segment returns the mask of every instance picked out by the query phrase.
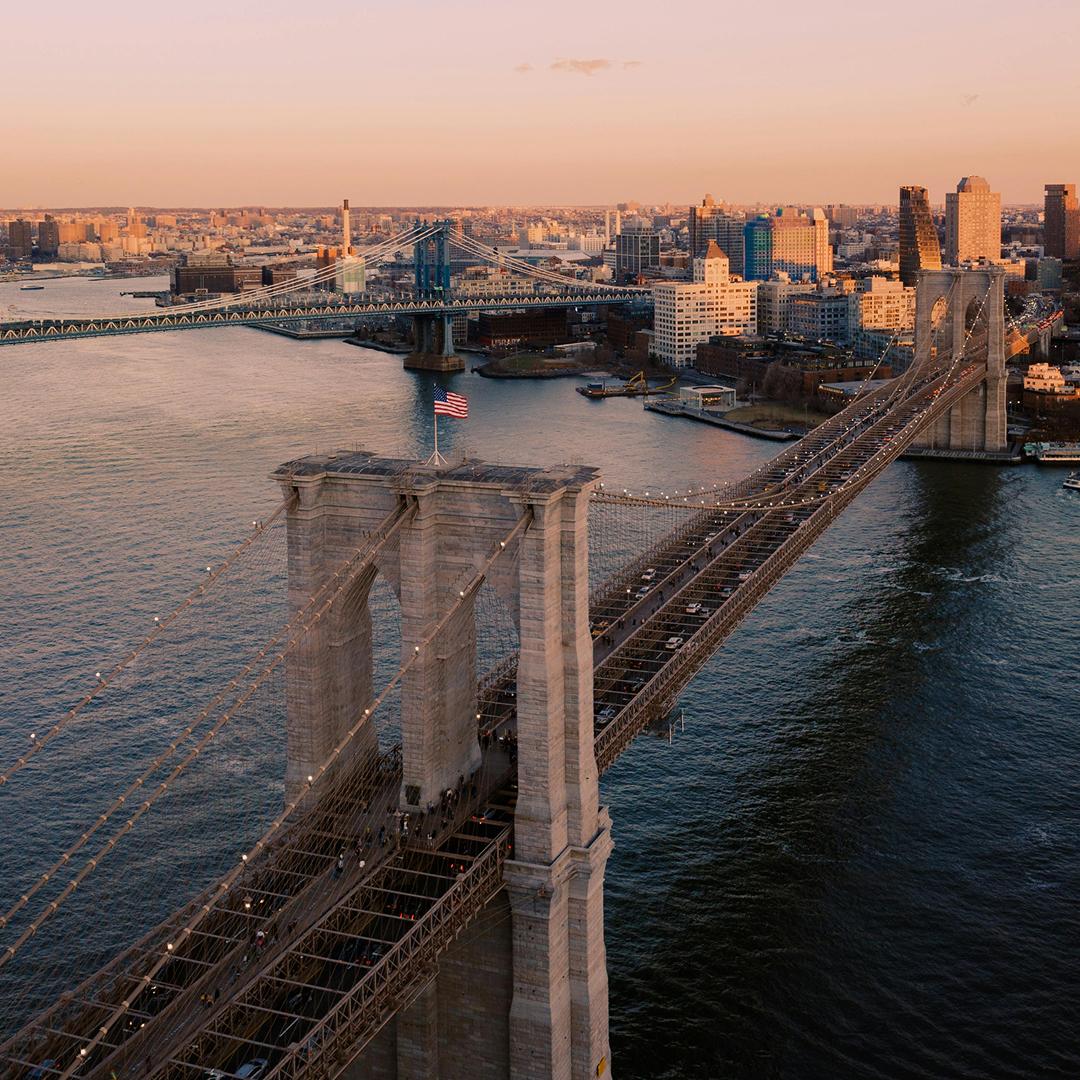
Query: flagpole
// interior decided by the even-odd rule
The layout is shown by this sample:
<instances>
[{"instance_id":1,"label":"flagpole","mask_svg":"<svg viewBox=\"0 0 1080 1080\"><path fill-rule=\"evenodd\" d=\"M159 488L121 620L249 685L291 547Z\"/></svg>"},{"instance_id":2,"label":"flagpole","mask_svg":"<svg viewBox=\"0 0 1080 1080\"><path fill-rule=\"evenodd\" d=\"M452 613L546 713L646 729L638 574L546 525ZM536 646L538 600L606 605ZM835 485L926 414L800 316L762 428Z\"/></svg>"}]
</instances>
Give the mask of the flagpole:
<instances>
[{"instance_id":1,"label":"flagpole","mask_svg":"<svg viewBox=\"0 0 1080 1080\"><path fill-rule=\"evenodd\" d=\"M428 465L440 466L446 463L444 458L440 455L438 447L438 412L434 411L434 452L430 458L424 463Z\"/></svg>"}]
</instances>

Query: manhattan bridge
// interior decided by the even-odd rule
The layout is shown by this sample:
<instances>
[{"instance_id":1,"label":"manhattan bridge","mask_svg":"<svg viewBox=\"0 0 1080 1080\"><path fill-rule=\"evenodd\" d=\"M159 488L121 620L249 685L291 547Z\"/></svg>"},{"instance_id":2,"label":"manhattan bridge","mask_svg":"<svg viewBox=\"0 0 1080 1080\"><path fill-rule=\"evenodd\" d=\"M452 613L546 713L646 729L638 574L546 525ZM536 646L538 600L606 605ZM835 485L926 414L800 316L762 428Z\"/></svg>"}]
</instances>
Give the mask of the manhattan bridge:
<instances>
[{"instance_id":1,"label":"manhattan bridge","mask_svg":"<svg viewBox=\"0 0 1080 1080\"><path fill-rule=\"evenodd\" d=\"M739 482L683 490L613 491L590 466L514 467L471 460L432 464L348 450L287 461L272 474L281 500L179 606L157 618L147 636L29 738L17 759L0 763L0 799L30 774L47 775L64 744L93 723L146 734L143 760L86 821L67 820L42 872L0 895L0 1074L13 1080L376 1077L584 1078L611 1074L602 884L613 839L599 779L642 732L664 725L684 689L768 592L873 480L911 446L997 453L1006 447L1004 272L991 268L922 272L917 293L915 358L906 371L885 382L871 378L844 409ZM383 301L300 301L272 291L231 305L0 329L7 342L330 316ZM421 225L395 242L417 248L417 292L403 313L448 320L458 302L435 289L446 279L445 231ZM284 727L283 784L254 784L242 769L246 744ZM583 286L528 268L546 287L537 304L626 303L619 289ZM247 778L228 791L230 842L221 843L205 808L233 767ZM251 615L270 589L283 594L282 617L268 638L251 634ZM156 893L166 863L171 884L188 885L179 907ZM73 940L74 911L95 930Z\"/></svg>"}]
</instances>

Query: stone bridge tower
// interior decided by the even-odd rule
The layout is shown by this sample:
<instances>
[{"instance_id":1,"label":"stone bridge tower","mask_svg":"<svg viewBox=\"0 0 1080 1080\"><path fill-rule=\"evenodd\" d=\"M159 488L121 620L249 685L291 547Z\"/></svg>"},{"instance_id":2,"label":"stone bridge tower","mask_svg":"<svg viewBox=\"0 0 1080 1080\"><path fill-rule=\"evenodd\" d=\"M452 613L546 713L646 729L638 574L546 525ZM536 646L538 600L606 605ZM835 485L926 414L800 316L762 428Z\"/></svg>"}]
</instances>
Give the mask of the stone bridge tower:
<instances>
[{"instance_id":1,"label":"stone bridge tower","mask_svg":"<svg viewBox=\"0 0 1080 1080\"><path fill-rule=\"evenodd\" d=\"M361 714L373 694L370 590L376 574L383 574L400 601L402 660L409 659L458 598L461 581L475 572L526 513L531 519L492 567L489 580L516 618L519 635L517 678L518 783L513 859L506 864L505 888L440 959L438 976L409 1007L395 1017L349 1068L349 1080L459 1080L549 1080L604 1075L608 1059L608 990L603 928L603 878L611 843L609 814L599 804L598 775L593 748L593 663L588 611L588 496L600 477L589 468L522 469L470 463L439 468L362 453L343 453L292 461L274 473L285 492L297 496L288 518L289 609L295 610L400 506L406 517L319 627L307 637L287 669L288 733L287 789L293 793ZM403 810L421 808L478 766L476 626L472 602L466 602L415 662L402 683ZM373 727L356 741L355 754L371 753L377 741Z\"/></svg>"},{"instance_id":2,"label":"stone bridge tower","mask_svg":"<svg viewBox=\"0 0 1080 1080\"><path fill-rule=\"evenodd\" d=\"M915 360L919 361L935 350L965 355L960 363L976 362L985 365L985 379L920 435L915 445L936 449L1001 453L1007 449L1004 301L1004 269L991 265L974 269L920 270L916 294Z\"/></svg>"}]
</instances>

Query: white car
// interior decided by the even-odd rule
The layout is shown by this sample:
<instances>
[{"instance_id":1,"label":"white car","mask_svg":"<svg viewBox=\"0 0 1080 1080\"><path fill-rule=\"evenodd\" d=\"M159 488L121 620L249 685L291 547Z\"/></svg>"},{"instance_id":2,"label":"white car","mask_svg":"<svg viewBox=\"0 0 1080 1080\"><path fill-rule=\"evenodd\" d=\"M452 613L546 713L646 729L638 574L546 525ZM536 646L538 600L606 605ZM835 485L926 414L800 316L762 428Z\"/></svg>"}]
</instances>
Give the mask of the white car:
<instances>
[{"instance_id":1,"label":"white car","mask_svg":"<svg viewBox=\"0 0 1080 1080\"><path fill-rule=\"evenodd\" d=\"M618 708L613 705L608 705L601 709L596 716L596 722L598 726L604 727L613 720L618 713Z\"/></svg>"},{"instance_id":2,"label":"white car","mask_svg":"<svg viewBox=\"0 0 1080 1080\"><path fill-rule=\"evenodd\" d=\"M686 613L688 614L695 615L703 613L703 604L696 602L689 604L686 608Z\"/></svg>"},{"instance_id":3,"label":"white car","mask_svg":"<svg viewBox=\"0 0 1080 1080\"><path fill-rule=\"evenodd\" d=\"M263 1058L254 1058L240 1066L233 1074L217 1069L208 1070L205 1076L205 1080L228 1080L231 1076L239 1080L257 1080L265 1074L268 1064L268 1060Z\"/></svg>"},{"instance_id":4,"label":"white car","mask_svg":"<svg viewBox=\"0 0 1080 1080\"><path fill-rule=\"evenodd\" d=\"M647 568L641 575L641 581L650 582L655 578L657 572L655 568Z\"/></svg>"},{"instance_id":5,"label":"white car","mask_svg":"<svg viewBox=\"0 0 1080 1080\"><path fill-rule=\"evenodd\" d=\"M684 638L680 636L671 636L664 645L665 649L673 651L681 647L684 643Z\"/></svg>"}]
</instances>

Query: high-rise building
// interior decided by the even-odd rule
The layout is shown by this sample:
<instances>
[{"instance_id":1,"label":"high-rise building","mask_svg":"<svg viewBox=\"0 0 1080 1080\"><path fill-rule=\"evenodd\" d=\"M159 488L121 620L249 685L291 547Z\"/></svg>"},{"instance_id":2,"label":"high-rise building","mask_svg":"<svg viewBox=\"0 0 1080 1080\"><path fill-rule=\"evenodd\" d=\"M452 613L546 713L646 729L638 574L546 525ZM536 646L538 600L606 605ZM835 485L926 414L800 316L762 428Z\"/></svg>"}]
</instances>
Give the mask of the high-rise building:
<instances>
[{"instance_id":1,"label":"high-rise building","mask_svg":"<svg viewBox=\"0 0 1080 1080\"><path fill-rule=\"evenodd\" d=\"M900 187L899 206L899 261L901 282L906 286L915 287L919 269L940 270L942 265L939 240L930 208L927 191L924 187L911 185Z\"/></svg>"},{"instance_id":2,"label":"high-rise building","mask_svg":"<svg viewBox=\"0 0 1080 1080\"><path fill-rule=\"evenodd\" d=\"M85 239L85 227L81 223L73 222L58 222L59 243L64 244L68 244L77 243Z\"/></svg>"},{"instance_id":3,"label":"high-rise building","mask_svg":"<svg viewBox=\"0 0 1080 1080\"><path fill-rule=\"evenodd\" d=\"M60 224L52 215L46 214L43 221L39 222L38 229L38 253L44 257L55 257L58 252L60 240Z\"/></svg>"},{"instance_id":4,"label":"high-rise building","mask_svg":"<svg viewBox=\"0 0 1080 1080\"><path fill-rule=\"evenodd\" d=\"M998 260L1001 255L1001 194L991 192L989 183L980 175L962 178L957 187L956 193L946 193L945 262L950 265L959 265L965 262L980 260Z\"/></svg>"},{"instance_id":5,"label":"high-rise building","mask_svg":"<svg viewBox=\"0 0 1080 1080\"><path fill-rule=\"evenodd\" d=\"M719 248L728 256L731 273L742 275L744 269L743 248L743 232L746 220L744 215L728 212L722 203L718 204L710 194L706 194L700 206L692 206L689 210L689 246L691 259L703 255L710 241L715 241Z\"/></svg>"},{"instance_id":6,"label":"high-rise building","mask_svg":"<svg viewBox=\"0 0 1080 1080\"><path fill-rule=\"evenodd\" d=\"M832 204L826 207L826 213L829 221L836 229L849 229L854 227L858 221L860 214L859 208L840 204Z\"/></svg>"},{"instance_id":7,"label":"high-rise building","mask_svg":"<svg viewBox=\"0 0 1080 1080\"><path fill-rule=\"evenodd\" d=\"M31 257L33 246L33 234L31 221L23 219L16 219L8 223L8 249L12 260L27 259Z\"/></svg>"},{"instance_id":8,"label":"high-rise building","mask_svg":"<svg viewBox=\"0 0 1080 1080\"><path fill-rule=\"evenodd\" d=\"M658 357L667 364L680 367L693 363L697 344L716 336L754 334L757 326L756 283L731 280L727 258L714 241L707 246L705 256L694 259L694 278L693 282L665 281L654 284L654 348Z\"/></svg>"},{"instance_id":9,"label":"high-rise building","mask_svg":"<svg viewBox=\"0 0 1080 1080\"><path fill-rule=\"evenodd\" d=\"M146 235L146 226L135 208L129 208L127 215L127 236L134 238L144 238Z\"/></svg>"},{"instance_id":10,"label":"high-rise building","mask_svg":"<svg viewBox=\"0 0 1080 1080\"><path fill-rule=\"evenodd\" d=\"M636 277L649 269L659 267L659 236L650 224L640 221L628 222L615 237L615 273L617 280L622 281Z\"/></svg>"},{"instance_id":11,"label":"high-rise building","mask_svg":"<svg viewBox=\"0 0 1080 1080\"><path fill-rule=\"evenodd\" d=\"M832 272L833 262L827 218L821 208L815 208L810 216L791 207L781 207L772 216L762 215L747 222L744 228L744 277L748 280L768 280L775 273L786 273L792 280L818 281Z\"/></svg>"},{"instance_id":12,"label":"high-rise building","mask_svg":"<svg viewBox=\"0 0 1080 1080\"><path fill-rule=\"evenodd\" d=\"M1059 259L1080 259L1080 209L1074 184L1047 184L1045 188L1044 219L1044 254L1048 257Z\"/></svg>"},{"instance_id":13,"label":"high-rise building","mask_svg":"<svg viewBox=\"0 0 1080 1080\"><path fill-rule=\"evenodd\" d=\"M103 243L107 243L115 241L119 235L119 231L117 223L114 219L101 217L95 220L94 227L96 234L96 239Z\"/></svg>"},{"instance_id":14,"label":"high-rise building","mask_svg":"<svg viewBox=\"0 0 1080 1080\"><path fill-rule=\"evenodd\" d=\"M748 280L764 281L770 279L772 272L772 230L769 215L759 215L747 222L744 227L744 277Z\"/></svg>"}]
</instances>

